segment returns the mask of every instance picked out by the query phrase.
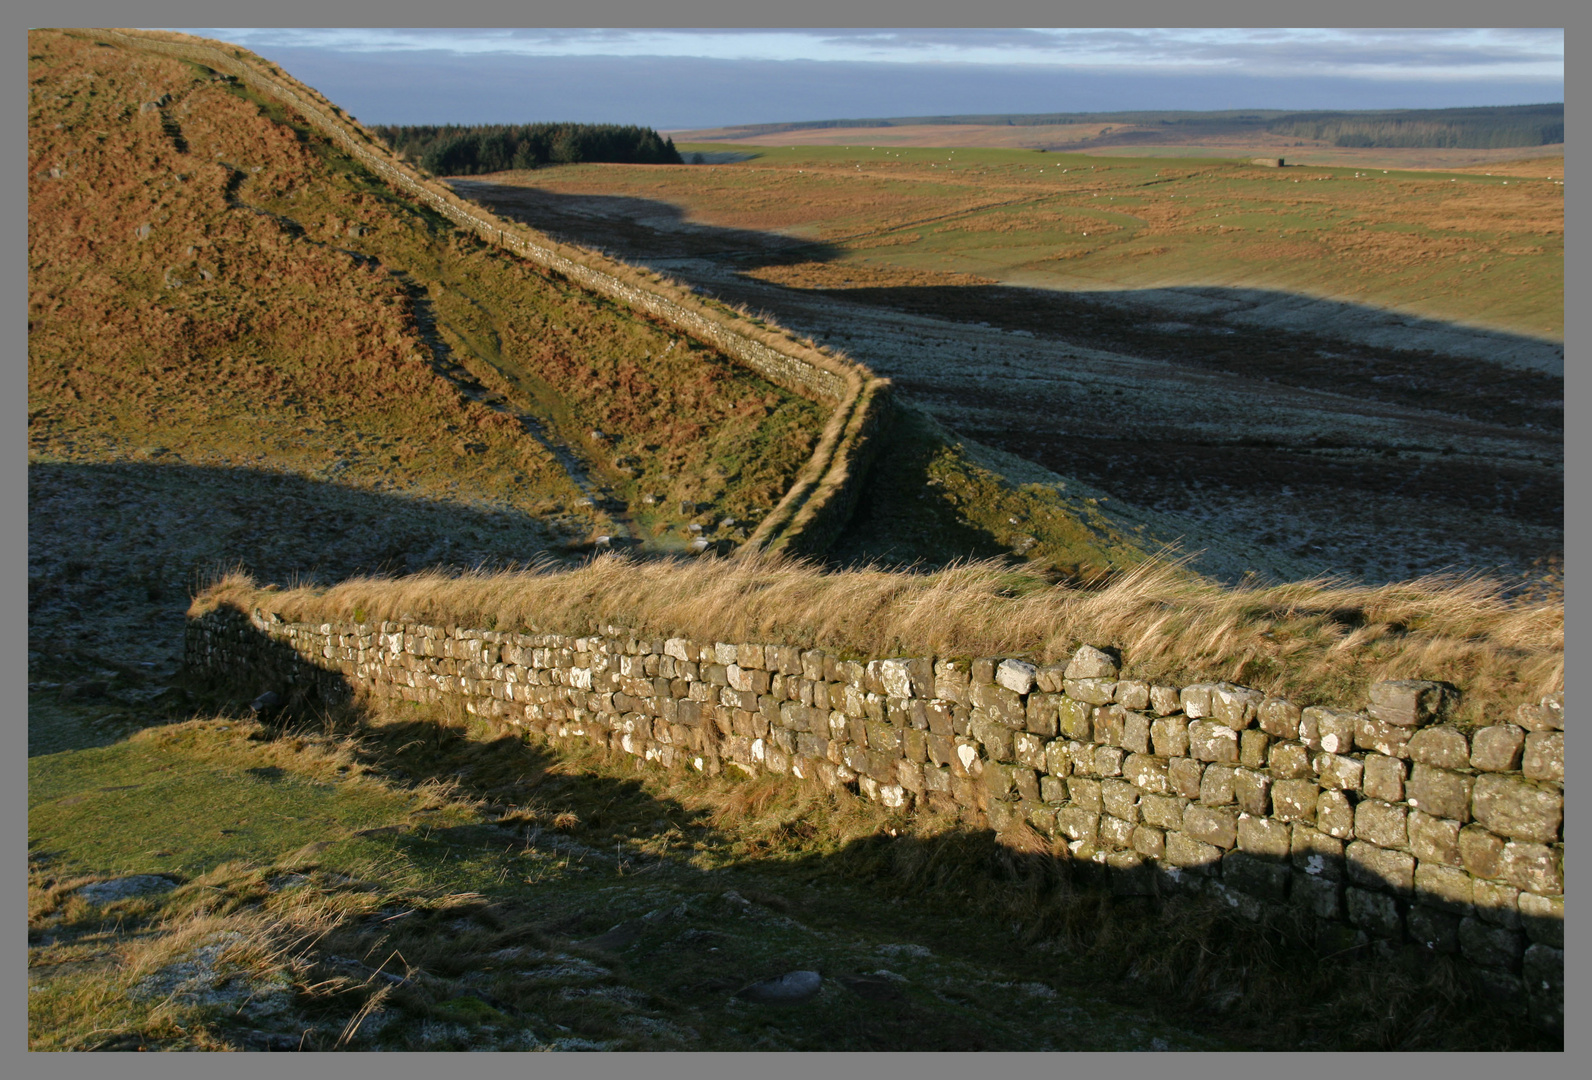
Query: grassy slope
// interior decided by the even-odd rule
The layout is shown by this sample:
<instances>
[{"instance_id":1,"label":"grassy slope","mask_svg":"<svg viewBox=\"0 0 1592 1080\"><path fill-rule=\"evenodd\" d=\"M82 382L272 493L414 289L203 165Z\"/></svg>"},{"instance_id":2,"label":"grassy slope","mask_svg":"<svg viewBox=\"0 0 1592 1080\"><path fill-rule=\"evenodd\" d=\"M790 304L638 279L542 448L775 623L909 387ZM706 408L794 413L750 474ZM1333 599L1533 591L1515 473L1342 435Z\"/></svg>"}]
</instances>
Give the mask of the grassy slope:
<instances>
[{"instance_id":1,"label":"grassy slope","mask_svg":"<svg viewBox=\"0 0 1592 1080\"><path fill-rule=\"evenodd\" d=\"M808 454L821 422L819 410L666 331L480 246L376 183L299 121L191 65L49 32L32 34L30 118L30 429L38 456L76 461L152 457L214 465L262 465L358 486L445 496L460 489L535 517L566 512L571 532L592 529L594 516L559 463L508 414L527 412L588 461L591 474L627 501L649 491L674 496L675 513L657 512L656 528L682 525L677 501L691 498L745 519L771 507ZM435 371L450 368L482 404ZM164 108L142 106L170 94Z\"/></svg>"},{"instance_id":2,"label":"grassy slope","mask_svg":"<svg viewBox=\"0 0 1592 1080\"><path fill-rule=\"evenodd\" d=\"M534 173L538 188L654 198L685 207L694 220L727 227L786 231L836 245L841 264L949 273L1072 288L1215 286L1286 290L1555 339L1563 337L1563 188L1543 173L1509 182L1484 171L1407 172L1320 167L1274 170L1223 160L1148 160L977 148L935 149L855 146L746 147L753 160L686 170L577 165Z\"/></svg>"}]
</instances>

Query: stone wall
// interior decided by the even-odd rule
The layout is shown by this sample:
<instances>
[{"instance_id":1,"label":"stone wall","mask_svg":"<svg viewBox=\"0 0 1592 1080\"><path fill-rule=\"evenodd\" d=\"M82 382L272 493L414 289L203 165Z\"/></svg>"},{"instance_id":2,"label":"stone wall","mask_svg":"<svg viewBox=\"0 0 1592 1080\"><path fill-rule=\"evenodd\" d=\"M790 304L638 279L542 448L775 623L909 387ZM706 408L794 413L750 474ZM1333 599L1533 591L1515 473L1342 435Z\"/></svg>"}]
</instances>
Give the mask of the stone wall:
<instances>
[{"instance_id":1,"label":"stone wall","mask_svg":"<svg viewBox=\"0 0 1592 1080\"><path fill-rule=\"evenodd\" d=\"M814 554L824 549L855 506L859 490L877 448L875 434L892 407L887 383L861 364L764 333L729 310L705 312L698 303L663 286L647 287L633 269L591 252L552 243L527 228L506 221L416 173L361 128L331 112L248 61L240 49L236 55L193 42L167 40L146 32L104 31L121 43L195 61L234 77L286 103L359 162L401 192L426 204L461 228L592 291L662 321L716 349L776 385L832 408L831 421L811 460L769 521L749 539L752 545ZM632 282L602 268L606 264L615 272L638 277Z\"/></svg>"},{"instance_id":2,"label":"stone wall","mask_svg":"<svg viewBox=\"0 0 1592 1080\"><path fill-rule=\"evenodd\" d=\"M592 740L665 767L780 773L797 781L847 787L893 808L951 807L998 830L1022 821L1058 839L1122 895L1205 892L1254 917L1267 905L1287 905L1315 919L1323 946L1402 944L1463 956L1496 993L1502 1009L1526 1010L1547 1027L1561 1022L1563 946L1563 694L1519 706L1514 722L1467 730L1446 721L1454 691L1431 682L1380 682L1353 708L1307 707L1227 682L1169 686L1133 679L1112 654L1085 645L1066 663L1039 667L1017 658L845 658L813 648L646 637L611 625L588 635L491 631L401 623L302 624L222 607L189 621L188 667L199 676L321 700L362 693L423 703L458 698L468 710L553 740Z\"/></svg>"}]
</instances>

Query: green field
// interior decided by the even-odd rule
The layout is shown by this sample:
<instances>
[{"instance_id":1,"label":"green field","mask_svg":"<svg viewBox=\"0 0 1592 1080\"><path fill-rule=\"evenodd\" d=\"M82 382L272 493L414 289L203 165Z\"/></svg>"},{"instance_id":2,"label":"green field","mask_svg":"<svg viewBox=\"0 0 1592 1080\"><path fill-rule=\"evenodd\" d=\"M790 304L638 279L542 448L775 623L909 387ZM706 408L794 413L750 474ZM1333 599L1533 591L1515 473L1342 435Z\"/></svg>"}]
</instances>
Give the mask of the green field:
<instances>
[{"instance_id":1,"label":"green field","mask_svg":"<svg viewBox=\"0 0 1592 1080\"><path fill-rule=\"evenodd\" d=\"M1266 289L1393 308L1415 314L1561 341L1563 329L1563 166L1532 176L1315 167L1263 168L1230 159L1114 158L1008 149L809 146L787 148L701 143L681 145L682 154L745 155L741 161L692 167L566 166L507 176L548 191L652 198L678 207L694 221L723 228L772 231L822 242L812 261L843 266L972 275L1005 282L1070 289L1109 290L1207 286Z\"/></svg>"}]
</instances>

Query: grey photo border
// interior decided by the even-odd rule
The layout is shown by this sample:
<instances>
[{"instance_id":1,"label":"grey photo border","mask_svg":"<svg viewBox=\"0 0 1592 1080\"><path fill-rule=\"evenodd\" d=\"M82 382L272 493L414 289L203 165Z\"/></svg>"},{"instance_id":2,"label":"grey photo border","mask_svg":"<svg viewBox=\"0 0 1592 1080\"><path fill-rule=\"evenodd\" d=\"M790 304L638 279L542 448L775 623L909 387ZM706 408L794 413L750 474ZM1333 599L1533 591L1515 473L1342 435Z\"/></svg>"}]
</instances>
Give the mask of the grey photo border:
<instances>
[{"instance_id":1,"label":"grey photo border","mask_svg":"<svg viewBox=\"0 0 1592 1080\"><path fill-rule=\"evenodd\" d=\"M944 0L869 0L865 3L809 0L798 9L764 0L756 5L719 0L590 0L580 5L523 4L502 0L469 0L447 6L448 25L667 26L881 26L1148 25L1161 20L1187 26L1362 25L1491 25L1503 15L1516 25L1571 26L1573 9L1568 0L1528 0L1503 12L1474 0L1401 0L1393 5L1357 0L1335 6L1325 21L1318 5L1231 0L1190 5L1161 0L1132 0L1103 9L1084 10L1033 0L996 0L974 9ZM1491 1076L1503 1068L1529 1075L1567 1075L1586 1037L1573 1022L1566 1028L1566 1054L1520 1057L1506 1063L1479 1055L1405 1054L1382 1062L1383 1054L1185 1054L1152 1063L1137 1055L943 1054L910 1053L781 1055L680 1053L540 1056L531 1070L536 1076L762 1076L865 1073L872 1077L956 1077L992 1069L1002 1076L1139 1075L1154 1069L1224 1077L1273 1075L1279 1067L1301 1077L1398 1069L1402 1075ZM6 70L23 77L27 26L259 24L258 6L219 0L145 0L132 4L79 0L50 3L24 0L4 12ZM438 25L427 7L413 0L336 0L332 3L291 0L268 9L276 25ZM5 431L26 444L26 263L6 263L5 355L18 359L3 366ZM527 1063L515 1057L424 1053L380 1060L358 1054L338 1059L336 1074L431 1077L443 1069L475 1076L522 1076ZM77 1055L25 1054L11 1067L25 1076L94 1076L111 1070L139 1077L209 1076L214 1064L178 1056L101 1063ZM26 722L4 729L9 752L3 757L4 803L15 809L6 832L7 865L17 868L7 903L25 909ZM0 529L0 554L9 570L0 581L9 611L25 610L27 537L24 519L8 519ZM1566 311L1566 403L1586 401L1592 381L1586 374L1587 317L1577 305ZM309 1057L246 1055L228 1059L228 1075L321 1076L332 1068ZM1566 476L1566 582L1589 536L1586 479ZM6 1044L19 1051L27 1047L25 978L0 983ZM17 252L26 246L26 176L2 192L7 249ZM6 667L26 682L26 625L4 623ZM25 444L0 472L5 489L21 506L27 495ZM1586 127L1572 113L1566 158L1587 159ZM1566 281L1588 280L1587 253L1576 247L1566 247ZM5 115L8 145L26 143L26 115L16 107ZM1566 461L1584 460L1574 448L1592 446L1592 432L1567 426ZM1573 966L1566 973L1566 1001L1586 1000L1587 975ZM13 937L4 944L14 973L26 967L26 940ZM1567 208L1567 233L1578 234L1588 214ZM1581 76L1567 63L1566 102ZM1572 860L1566 877L1586 879L1585 865ZM1572 633L1567 663L1585 646ZM1565 814L1584 818L1583 804L1570 803ZM1580 628L1571 604L1569 624Z\"/></svg>"}]
</instances>

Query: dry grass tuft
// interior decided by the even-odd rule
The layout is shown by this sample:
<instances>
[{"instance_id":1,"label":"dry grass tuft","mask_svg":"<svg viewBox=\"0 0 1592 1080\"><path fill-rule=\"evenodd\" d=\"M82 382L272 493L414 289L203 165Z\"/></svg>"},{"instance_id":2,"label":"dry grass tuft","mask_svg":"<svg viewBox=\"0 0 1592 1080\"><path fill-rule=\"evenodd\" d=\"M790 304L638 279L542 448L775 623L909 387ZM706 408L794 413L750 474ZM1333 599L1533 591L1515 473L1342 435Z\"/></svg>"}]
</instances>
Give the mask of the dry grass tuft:
<instances>
[{"instance_id":1,"label":"dry grass tuft","mask_svg":"<svg viewBox=\"0 0 1592 1080\"><path fill-rule=\"evenodd\" d=\"M1347 702L1379 678L1428 678L1450 682L1466 694L1468 719L1563 688L1563 601L1509 599L1498 582L1474 575L1437 575L1375 588L1331 579L1227 588L1196 578L1175 558L1153 559L1095 588L1060 584L996 561L966 562L930 573L902 573L873 568L830 570L776 555L684 562L641 562L606 554L578 569L449 575L435 571L396 579L360 578L327 587L265 591L244 574L224 577L200 595L190 615L225 604L247 612L261 607L294 621L394 621L583 633L612 623L649 635L816 646L857 657L1024 655L1042 663L1063 659L1082 643L1120 648L1130 677L1185 682L1223 678L1309 702Z\"/></svg>"}]
</instances>

